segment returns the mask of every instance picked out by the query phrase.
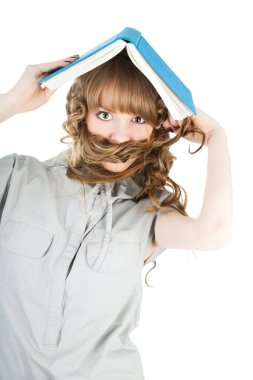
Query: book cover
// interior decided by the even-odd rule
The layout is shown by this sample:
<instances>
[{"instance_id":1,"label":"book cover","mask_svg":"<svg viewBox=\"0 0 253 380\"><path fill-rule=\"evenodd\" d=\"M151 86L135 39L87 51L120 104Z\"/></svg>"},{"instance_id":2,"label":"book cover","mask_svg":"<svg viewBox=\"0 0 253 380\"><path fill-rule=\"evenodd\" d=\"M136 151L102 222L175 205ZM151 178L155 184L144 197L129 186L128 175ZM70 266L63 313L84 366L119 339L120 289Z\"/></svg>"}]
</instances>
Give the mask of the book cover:
<instances>
[{"instance_id":1,"label":"book cover","mask_svg":"<svg viewBox=\"0 0 253 380\"><path fill-rule=\"evenodd\" d=\"M52 78L59 75L59 80L62 72L69 70L74 66L85 60L89 61L89 57L91 57L105 49L109 52L110 45L112 46L117 41L122 40L126 43L133 44L137 50L146 62L169 88L188 108L192 113L196 115L196 112L191 92L175 73L152 47L137 29L126 27L121 32L116 34L82 55L73 62L51 73L36 83L39 85L44 83L44 84ZM91 67L86 67L83 73L88 71L101 64L100 60L102 56L100 56L97 60L96 64ZM62 84L69 79L65 74L66 79L59 82ZM114 52L112 56L119 53L118 52ZM109 59L107 57L104 61ZM122 50L121 47L118 51ZM71 77L72 73L68 76ZM82 74L80 74L75 76L76 77Z\"/></svg>"}]
</instances>

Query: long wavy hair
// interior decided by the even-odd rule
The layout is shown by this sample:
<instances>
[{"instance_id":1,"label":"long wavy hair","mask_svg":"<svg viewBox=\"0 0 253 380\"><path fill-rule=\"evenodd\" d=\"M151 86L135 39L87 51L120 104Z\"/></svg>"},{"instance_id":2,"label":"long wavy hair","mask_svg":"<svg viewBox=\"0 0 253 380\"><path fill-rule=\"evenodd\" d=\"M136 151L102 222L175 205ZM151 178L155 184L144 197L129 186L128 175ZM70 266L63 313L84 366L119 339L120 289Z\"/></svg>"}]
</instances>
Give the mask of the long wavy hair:
<instances>
[{"instance_id":1,"label":"long wavy hair","mask_svg":"<svg viewBox=\"0 0 253 380\"><path fill-rule=\"evenodd\" d=\"M134 203L149 196L153 206L144 208L146 212L155 212L159 209L167 215L166 207L173 208L183 215L188 216L185 210L187 205L187 194L183 187L177 184L170 176L170 171L176 158L170 151L170 147L180 139L190 133L201 133L203 138L200 147L193 153L188 150L191 155L200 150L206 141L206 136L203 130L197 128L189 117L184 119L178 133L172 138L165 128L156 128L169 118L169 112L160 96L152 84L138 68L132 62L124 48L119 54L101 65L75 79L68 92L66 105L67 119L63 122L62 128L68 133L59 140L71 145L71 155L69 159L66 175L71 179L90 184L114 182L120 181L130 176L135 176L141 179L141 190L133 199ZM106 139L89 132L86 122L86 116L89 111L98 111L102 97L106 97L107 91L113 91L112 102L109 107L115 112L128 113L134 115L141 115L145 121L153 126L153 130L148 140L136 141L132 140L118 144L113 144ZM128 168L121 172L112 172L103 167L102 162L107 161L116 163L121 162L127 162L131 157L136 159ZM160 204L158 197L166 187L170 188L170 195ZM147 282L147 274L156 267L156 259L153 266L146 274L145 279L146 285L150 286ZM72 138L71 142L64 142L68 138Z\"/></svg>"}]
</instances>

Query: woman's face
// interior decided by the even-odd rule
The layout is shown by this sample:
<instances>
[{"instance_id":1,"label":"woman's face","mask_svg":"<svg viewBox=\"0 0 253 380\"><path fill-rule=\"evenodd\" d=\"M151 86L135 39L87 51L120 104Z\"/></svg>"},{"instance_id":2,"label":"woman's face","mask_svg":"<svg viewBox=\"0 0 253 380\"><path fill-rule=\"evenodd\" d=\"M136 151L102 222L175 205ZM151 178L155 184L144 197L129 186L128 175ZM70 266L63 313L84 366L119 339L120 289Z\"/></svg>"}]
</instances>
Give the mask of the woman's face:
<instances>
[{"instance_id":1,"label":"woman's face","mask_svg":"<svg viewBox=\"0 0 253 380\"><path fill-rule=\"evenodd\" d=\"M131 140L138 141L148 141L153 130L153 126L146 123L142 116L123 113L113 113L108 105L107 106L104 101L96 112L88 112L86 120L87 127L90 133L102 136L110 141L111 143L118 144ZM133 163L135 159L131 159L124 163L118 163L104 162L103 166L107 169L114 172L120 172L128 168Z\"/></svg>"}]
</instances>

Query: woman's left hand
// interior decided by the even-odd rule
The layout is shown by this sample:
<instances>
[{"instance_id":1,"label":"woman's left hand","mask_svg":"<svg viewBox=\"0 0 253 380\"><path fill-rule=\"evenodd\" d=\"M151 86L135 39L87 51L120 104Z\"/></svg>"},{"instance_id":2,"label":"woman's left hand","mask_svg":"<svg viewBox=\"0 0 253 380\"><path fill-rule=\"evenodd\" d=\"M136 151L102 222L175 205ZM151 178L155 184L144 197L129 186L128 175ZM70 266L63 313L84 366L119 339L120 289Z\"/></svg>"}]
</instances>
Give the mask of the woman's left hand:
<instances>
[{"instance_id":1,"label":"woman's left hand","mask_svg":"<svg viewBox=\"0 0 253 380\"><path fill-rule=\"evenodd\" d=\"M190 118L193 122L194 126L202 130L206 135L206 140L205 145L207 145L210 137L215 133L219 132L220 130L224 130L222 126L215 120L210 116L202 110L196 106L197 115L191 115ZM177 134L182 126L183 120L174 120L170 114L169 116L169 120L167 119L162 123L162 127L166 129L172 128L175 134ZM202 136L198 133L192 134L194 133L190 133L184 138L192 142L202 143Z\"/></svg>"}]
</instances>

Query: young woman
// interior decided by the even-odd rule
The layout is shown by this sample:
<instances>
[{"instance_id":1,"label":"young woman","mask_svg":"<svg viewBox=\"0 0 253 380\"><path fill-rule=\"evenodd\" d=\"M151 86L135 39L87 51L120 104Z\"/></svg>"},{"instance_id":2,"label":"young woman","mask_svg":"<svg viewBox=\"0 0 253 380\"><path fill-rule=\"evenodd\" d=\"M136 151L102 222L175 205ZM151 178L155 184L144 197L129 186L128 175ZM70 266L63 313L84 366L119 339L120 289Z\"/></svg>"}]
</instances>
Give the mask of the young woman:
<instances>
[{"instance_id":1,"label":"young woman","mask_svg":"<svg viewBox=\"0 0 253 380\"><path fill-rule=\"evenodd\" d=\"M228 244L231 236L232 208L232 186L226 133L223 127L198 107L197 115L181 120L174 120L151 83L132 63L124 51L111 60L76 79L68 92L66 105L67 119L62 126L67 133L61 140L71 138L70 148L58 155L43 162L34 157L13 153L0 158L0 357L1 379L16 380L61 380L65 379L134 380L144 379L140 354L128 336L139 323L142 292L142 269L168 248L207 250L220 248ZM168 176L175 158L168 149L181 137L208 147L207 181L202 209L198 218L190 218L185 211L187 199L182 203L181 187ZM0 96L0 121L19 113L34 110L48 102L54 91L35 85L38 80L70 60L27 66L21 78L9 92Z\"/></svg>"}]
</instances>

